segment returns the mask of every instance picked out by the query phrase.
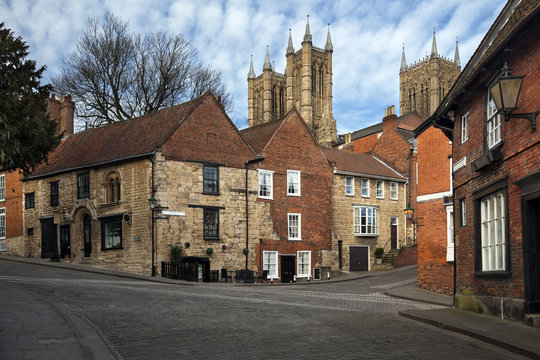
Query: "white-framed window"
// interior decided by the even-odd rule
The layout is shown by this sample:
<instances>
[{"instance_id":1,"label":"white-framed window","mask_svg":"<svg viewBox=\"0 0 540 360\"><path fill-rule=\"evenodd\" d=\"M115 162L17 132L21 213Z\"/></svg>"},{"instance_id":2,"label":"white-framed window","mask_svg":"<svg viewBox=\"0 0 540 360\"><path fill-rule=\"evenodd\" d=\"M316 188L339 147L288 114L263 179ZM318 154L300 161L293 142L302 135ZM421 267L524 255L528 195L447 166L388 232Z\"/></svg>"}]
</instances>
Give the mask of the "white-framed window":
<instances>
[{"instance_id":1,"label":"white-framed window","mask_svg":"<svg viewBox=\"0 0 540 360\"><path fill-rule=\"evenodd\" d=\"M466 202L465 198L464 198L460 200L460 225L463 227L467 225L466 214L467 213L466 206Z\"/></svg>"},{"instance_id":2,"label":"white-framed window","mask_svg":"<svg viewBox=\"0 0 540 360\"><path fill-rule=\"evenodd\" d=\"M268 199L273 199L273 171L265 170L258 170L258 197Z\"/></svg>"},{"instance_id":3,"label":"white-framed window","mask_svg":"<svg viewBox=\"0 0 540 360\"><path fill-rule=\"evenodd\" d=\"M278 278L278 252L276 251L263 251L263 270L267 270L268 272L268 279Z\"/></svg>"},{"instance_id":4,"label":"white-framed window","mask_svg":"<svg viewBox=\"0 0 540 360\"><path fill-rule=\"evenodd\" d=\"M497 108L490 92L488 90L487 95L486 112L487 116L486 131L487 140L487 144L490 149L496 145L501 142L501 115L497 112Z\"/></svg>"},{"instance_id":5,"label":"white-framed window","mask_svg":"<svg viewBox=\"0 0 540 360\"><path fill-rule=\"evenodd\" d=\"M347 176L345 180L346 182L345 190L346 195L353 196L354 194L354 177L350 176Z\"/></svg>"},{"instance_id":6,"label":"white-framed window","mask_svg":"<svg viewBox=\"0 0 540 360\"><path fill-rule=\"evenodd\" d=\"M377 180L376 183L376 197L380 199L383 199L384 197L384 181L382 180Z\"/></svg>"},{"instance_id":7,"label":"white-framed window","mask_svg":"<svg viewBox=\"0 0 540 360\"><path fill-rule=\"evenodd\" d=\"M288 213L288 239L291 240L301 240L301 214L297 213Z\"/></svg>"},{"instance_id":8,"label":"white-framed window","mask_svg":"<svg viewBox=\"0 0 540 360\"><path fill-rule=\"evenodd\" d=\"M297 277L300 278L310 278L311 276L311 251L298 251L297 254Z\"/></svg>"},{"instance_id":9,"label":"white-framed window","mask_svg":"<svg viewBox=\"0 0 540 360\"><path fill-rule=\"evenodd\" d=\"M453 206L448 206L446 207L447 217L447 261L449 262L453 262L454 260L454 231L453 210Z\"/></svg>"},{"instance_id":10,"label":"white-framed window","mask_svg":"<svg viewBox=\"0 0 540 360\"><path fill-rule=\"evenodd\" d=\"M498 192L481 200L480 204L481 236L482 258L482 271L489 271L506 270L506 252L505 229L505 200L502 192Z\"/></svg>"},{"instance_id":11,"label":"white-framed window","mask_svg":"<svg viewBox=\"0 0 540 360\"><path fill-rule=\"evenodd\" d=\"M361 179L361 191L362 197L368 197L370 196L369 191L369 179Z\"/></svg>"},{"instance_id":12,"label":"white-framed window","mask_svg":"<svg viewBox=\"0 0 540 360\"><path fill-rule=\"evenodd\" d=\"M287 195L296 196L300 196L301 194L301 173L300 171L292 170L287 170Z\"/></svg>"},{"instance_id":13,"label":"white-framed window","mask_svg":"<svg viewBox=\"0 0 540 360\"><path fill-rule=\"evenodd\" d=\"M0 201L4 201L5 199L5 175L3 174L1 175L0 176Z\"/></svg>"},{"instance_id":14,"label":"white-framed window","mask_svg":"<svg viewBox=\"0 0 540 360\"><path fill-rule=\"evenodd\" d=\"M469 112L468 112L461 116L461 143L463 143L468 140L468 126L469 116Z\"/></svg>"},{"instance_id":15,"label":"white-framed window","mask_svg":"<svg viewBox=\"0 0 540 360\"><path fill-rule=\"evenodd\" d=\"M372 236L378 235L378 207L360 206L353 206L354 222L353 228L354 226L353 232L355 236L361 236L365 235Z\"/></svg>"},{"instance_id":16,"label":"white-framed window","mask_svg":"<svg viewBox=\"0 0 540 360\"><path fill-rule=\"evenodd\" d=\"M0 239L2 239L6 237L6 211L4 207L2 208L0 208Z\"/></svg>"},{"instance_id":17,"label":"white-framed window","mask_svg":"<svg viewBox=\"0 0 540 360\"><path fill-rule=\"evenodd\" d=\"M390 185L390 196L392 200L398 200L398 184L395 182L391 182Z\"/></svg>"}]
</instances>

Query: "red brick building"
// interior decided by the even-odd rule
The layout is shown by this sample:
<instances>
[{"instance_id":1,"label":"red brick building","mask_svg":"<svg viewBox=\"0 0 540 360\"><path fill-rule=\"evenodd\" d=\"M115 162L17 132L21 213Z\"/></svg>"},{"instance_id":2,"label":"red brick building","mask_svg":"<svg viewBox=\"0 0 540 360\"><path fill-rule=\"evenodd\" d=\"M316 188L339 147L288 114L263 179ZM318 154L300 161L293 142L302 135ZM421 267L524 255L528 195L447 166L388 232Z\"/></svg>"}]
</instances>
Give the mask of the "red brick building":
<instances>
[{"instance_id":1,"label":"red brick building","mask_svg":"<svg viewBox=\"0 0 540 360\"><path fill-rule=\"evenodd\" d=\"M280 239L270 239L262 238L257 252L257 264L263 264L259 268L268 271L268 276L286 283L297 279L308 280L316 276L314 269L324 267L323 251L332 249L332 202L331 195L333 174L329 164L305 123L294 108L280 120L244 129L241 133L257 154L262 157L261 161L251 166L258 170L258 201L270 203L271 213L275 231Z\"/></svg>"},{"instance_id":2,"label":"red brick building","mask_svg":"<svg viewBox=\"0 0 540 360\"><path fill-rule=\"evenodd\" d=\"M536 0L511 0L506 5L487 33L460 76L432 119L453 141L455 225L456 273L456 304L460 307L497 314L523 320L524 314L540 312L540 255L538 243L540 230L540 131L536 125L540 102L540 3ZM524 77L515 109L509 111L513 116L503 112L496 96L490 89L501 79L506 78L505 63L513 76Z\"/></svg>"},{"instance_id":3,"label":"red brick building","mask_svg":"<svg viewBox=\"0 0 540 360\"><path fill-rule=\"evenodd\" d=\"M417 230L418 248L418 264L417 283L419 287L429 290L448 294L452 294L453 288L454 249L452 187L452 147L451 143L441 130L435 127L429 119L415 130L417 142L418 175L415 214L418 224Z\"/></svg>"}]
</instances>

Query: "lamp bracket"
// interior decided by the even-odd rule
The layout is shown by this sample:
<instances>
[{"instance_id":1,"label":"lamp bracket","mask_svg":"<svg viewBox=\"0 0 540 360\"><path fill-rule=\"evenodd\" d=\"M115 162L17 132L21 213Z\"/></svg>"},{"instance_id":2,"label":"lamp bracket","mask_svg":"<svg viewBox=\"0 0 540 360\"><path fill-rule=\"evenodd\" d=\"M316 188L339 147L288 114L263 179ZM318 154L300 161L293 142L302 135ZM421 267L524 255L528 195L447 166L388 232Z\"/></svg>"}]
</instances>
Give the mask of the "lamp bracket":
<instances>
[{"instance_id":1,"label":"lamp bracket","mask_svg":"<svg viewBox=\"0 0 540 360\"><path fill-rule=\"evenodd\" d=\"M510 118L520 118L524 119L529 120L532 131L536 131L536 125L537 127L536 119L539 114L540 114L540 110L531 113L527 113L509 114L505 114L505 121L509 121Z\"/></svg>"}]
</instances>

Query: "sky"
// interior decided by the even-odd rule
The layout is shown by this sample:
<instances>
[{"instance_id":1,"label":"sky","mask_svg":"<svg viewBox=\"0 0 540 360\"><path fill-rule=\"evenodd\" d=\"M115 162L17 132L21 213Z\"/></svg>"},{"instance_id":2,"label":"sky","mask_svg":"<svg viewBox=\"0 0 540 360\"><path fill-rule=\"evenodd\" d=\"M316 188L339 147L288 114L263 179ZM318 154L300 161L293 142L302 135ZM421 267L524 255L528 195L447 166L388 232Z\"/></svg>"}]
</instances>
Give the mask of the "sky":
<instances>
[{"instance_id":1,"label":"sky","mask_svg":"<svg viewBox=\"0 0 540 360\"><path fill-rule=\"evenodd\" d=\"M182 33L198 52L200 60L222 71L224 81L234 100L234 110L228 114L240 129L247 126L247 78L251 54L256 75L261 75L267 46L277 72L284 73L289 29L291 29L294 49L300 49L308 14L313 46L324 48L329 24L333 47L333 111L339 134L358 130L381 121L387 106L395 105L399 114L399 72L403 45L408 66L430 53L434 27L438 53L453 60L456 38L459 38L459 51L463 69L507 1L501 0L419 0L415 1L369 0L325 0L321 1L293 0L252 1L244 0L161 0L157 1L135 0L60 1L56 0L0 0L0 20L30 46L28 58L36 61L38 66L47 65L43 83L60 74L63 58L74 51L78 36L88 28L88 17L102 16L109 12L129 22L130 31L144 34L152 32Z\"/></svg>"}]
</instances>

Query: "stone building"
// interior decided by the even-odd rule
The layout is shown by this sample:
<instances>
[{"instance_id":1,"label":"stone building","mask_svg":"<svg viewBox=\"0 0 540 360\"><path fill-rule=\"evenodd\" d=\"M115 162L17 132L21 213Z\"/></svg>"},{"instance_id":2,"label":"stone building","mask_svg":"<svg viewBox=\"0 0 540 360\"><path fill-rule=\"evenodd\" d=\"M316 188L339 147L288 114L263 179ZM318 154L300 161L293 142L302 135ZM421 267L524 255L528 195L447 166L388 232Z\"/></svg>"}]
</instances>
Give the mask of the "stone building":
<instances>
[{"instance_id":1,"label":"stone building","mask_svg":"<svg viewBox=\"0 0 540 360\"><path fill-rule=\"evenodd\" d=\"M407 179L375 156L363 153L354 153L331 148L324 148L323 151L333 168L332 195L333 250L333 268L348 271L370 271L375 259L374 254L375 248L380 247L385 249L385 253L398 249L406 243L406 234L404 209L406 205L406 186Z\"/></svg>"},{"instance_id":2,"label":"stone building","mask_svg":"<svg viewBox=\"0 0 540 360\"><path fill-rule=\"evenodd\" d=\"M329 146L336 142L336 123L333 116L332 105L332 58L333 48L329 28L326 44L324 49L313 46L308 17L301 49L294 51L291 34L289 31L289 39L286 54L286 68L283 74L275 71L270 61L268 48L262 74L256 77L253 66L253 61L251 60L248 76L248 123L249 127L281 119L288 112L293 108L297 108L315 138L319 144Z\"/></svg>"},{"instance_id":3,"label":"stone building","mask_svg":"<svg viewBox=\"0 0 540 360\"><path fill-rule=\"evenodd\" d=\"M438 54L435 34L435 30L433 34L432 47L430 55L410 65L406 65L405 50L403 46L400 73L400 115L404 115L412 112L417 112L424 121L433 113L452 86L455 80L459 76L461 69L461 65L459 55L458 42L456 39L455 55L453 61Z\"/></svg>"},{"instance_id":4,"label":"stone building","mask_svg":"<svg viewBox=\"0 0 540 360\"><path fill-rule=\"evenodd\" d=\"M455 284L456 306L520 320L534 318L528 314L538 314L540 310L540 221L540 133L537 123L540 110L540 35L540 3L536 0L509 0L474 53L453 87L434 114L432 120L453 142L453 170L456 273ZM514 82L512 100L500 96L500 88L508 81Z\"/></svg>"},{"instance_id":5,"label":"stone building","mask_svg":"<svg viewBox=\"0 0 540 360\"><path fill-rule=\"evenodd\" d=\"M257 250L256 261L263 270L267 270L270 278L284 282L303 281L321 277L321 273L328 273L332 264L324 254L332 250L332 171L307 125L294 108L280 120L250 127L241 131L242 135L258 155L261 160L251 166L258 171L258 202L270 206L270 213L276 236L270 237L261 237Z\"/></svg>"},{"instance_id":6,"label":"stone building","mask_svg":"<svg viewBox=\"0 0 540 360\"><path fill-rule=\"evenodd\" d=\"M35 202L24 210L25 241L28 245L30 256L59 257L72 261L150 275L153 266L169 259L169 248L173 245L182 246L185 257L214 269L227 268L231 270L255 267L255 250L259 238L272 238L273 232L269 205L256 201L257 173L247 169L246 163L257 158L225 113L221 105L212 94L208 93L197 99L141 117L77 133L65 139L49 157L49 163L42 165L22 182L25 197L32 197ZM149 204L149 198L157 200L163 210L154 216Z\"/></svg>"}]
</instances>

